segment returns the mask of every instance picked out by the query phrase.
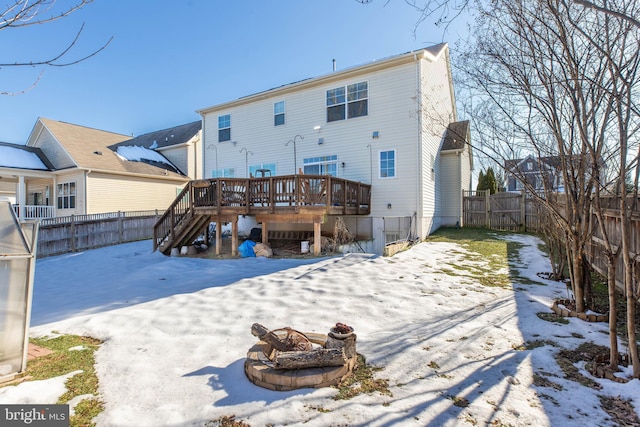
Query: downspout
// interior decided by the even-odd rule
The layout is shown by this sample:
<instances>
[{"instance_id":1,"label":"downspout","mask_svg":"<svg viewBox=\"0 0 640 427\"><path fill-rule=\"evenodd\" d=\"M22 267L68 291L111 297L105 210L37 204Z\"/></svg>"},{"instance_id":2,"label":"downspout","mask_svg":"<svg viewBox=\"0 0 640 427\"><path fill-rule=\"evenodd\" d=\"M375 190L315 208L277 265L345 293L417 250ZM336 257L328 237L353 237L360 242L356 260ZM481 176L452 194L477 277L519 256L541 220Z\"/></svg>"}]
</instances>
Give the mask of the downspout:
<instances>
[{"instance_id":1,"label":"downspout","mask_svg":"<svg viewBox=\"0 0 640 427\"><path fill-rule=\"evenodd\" d=\"M423 117L422 104L422 62L418 55L414 53L414 58L417 62L416 68L417 74L417 84L418 118L417 141L417 163L416 167L418 172L418 180L416 188L417 211L416 220L416 227L417 237L422 240L423 236L423 217L424 213L423 200L423 177L424 173L423 156L423 146L422 136L423 132L422 127Z\"/></svg>"},{"instance_id":2,"label":"downspout","mask_svg":"<svg viewBox=\"0 0 640 427\"><path fill-rule=\"evenodd\" d=\"M463 197L462 182L462 173L461 175L462 170L461 161L462 163L461 156L461 152L459 149L457 152L457 168L459 179L459 185L458 189L460 190L460 196L458 202L459 207L458 208L458 224L461 228L463 225Z\"/></svg>"}]
</instances>

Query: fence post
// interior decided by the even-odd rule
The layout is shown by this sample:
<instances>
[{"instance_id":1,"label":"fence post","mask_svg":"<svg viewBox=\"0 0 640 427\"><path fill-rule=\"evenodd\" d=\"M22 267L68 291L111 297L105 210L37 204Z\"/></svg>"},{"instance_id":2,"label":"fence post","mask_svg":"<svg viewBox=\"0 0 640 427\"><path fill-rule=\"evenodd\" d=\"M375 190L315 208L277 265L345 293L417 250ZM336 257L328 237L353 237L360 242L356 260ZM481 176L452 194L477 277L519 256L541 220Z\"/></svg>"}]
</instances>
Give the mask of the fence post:
<instances>
[{"instance_id":1,"label":"fence post","mask_svg":"<svg viewBox=\"0 0 640 427\"><path fill-rule=\"evenodd\" d=\"M71 217L70 240L71 252L75 252L76 251L75 238L75 216L73 213Z\"/></svg>"},{"instance_id":2,"label":"fence post","mask_svg":"<svg viewBox=\"0 0 640 427\"><path fill-rule=\"evenodd\" d=\"M123 243L123 213L120 211L118 211L118 240L119 244Z\"/></svg>"},{"instance_id":3,"label":"fence post","mask_svg":"<svg viewBox=\"0 0 640 427\"><path fill-rule=\"evenodd\" d=\"M486 224L486 228L491 228L491 219L490 198L490 191L488 190L484 190L485 194L485 212L486 218L485 220Z\"/></svg>"},{"instance_id":4,"label":"fence post","mask_svg":"<svg viewBox=\"0 0 640 427\"><path fill-rule=\"evenodd\" d=\"M520 203L522 226L522 232L526 232L527 228L526 219L526 192L522 189L521 196L521 203Z\"/></svg>"}]
</instances>

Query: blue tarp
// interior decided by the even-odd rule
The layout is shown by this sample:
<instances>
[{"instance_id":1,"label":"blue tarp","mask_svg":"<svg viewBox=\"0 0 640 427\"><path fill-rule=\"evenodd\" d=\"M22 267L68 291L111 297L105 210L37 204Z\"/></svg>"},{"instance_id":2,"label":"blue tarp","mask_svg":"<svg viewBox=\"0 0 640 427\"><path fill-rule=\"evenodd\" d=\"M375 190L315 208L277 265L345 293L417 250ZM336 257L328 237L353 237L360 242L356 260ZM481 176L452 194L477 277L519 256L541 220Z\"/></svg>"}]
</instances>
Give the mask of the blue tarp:
<instances>
[{"instance_id":1,"label":"blue tarp","mask_svg":"<svg viewBox=\"0 0 640 427\"><path fill-rule=\"evenodd\" d=\"M257 244L253 241L251 240L247 240L241 244L238 248L239 253L241 257L253 257L257 256L255 255L254 246Z\"/></svg>"}]
</instances>

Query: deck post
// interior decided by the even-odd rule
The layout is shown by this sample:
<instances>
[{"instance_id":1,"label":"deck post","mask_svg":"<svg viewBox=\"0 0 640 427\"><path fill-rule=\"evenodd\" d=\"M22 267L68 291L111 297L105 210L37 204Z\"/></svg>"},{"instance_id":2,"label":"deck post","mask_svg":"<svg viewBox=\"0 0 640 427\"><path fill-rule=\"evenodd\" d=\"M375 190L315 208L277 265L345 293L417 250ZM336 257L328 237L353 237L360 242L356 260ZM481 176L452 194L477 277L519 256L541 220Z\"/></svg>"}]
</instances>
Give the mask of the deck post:
<instances>
[{"instance_id":1,"label":"deck post","mask_svg":"<svg viewBox=\"0 0 640 427\"><path fill-rule=\"evenodd\" d=\"M222 222L218 220L218 221L215 222L216 226L216 256L220 255L222 243Z\"/></svg>"},{"instance_id":2,"label":"deck post","mask_svg":"<svg viewBox=\"0 0 640 427\"><path fill-rule=\"evenodd\" d=\"M321 250L321 223L319 222L314 222L314 255L319 255Z\"/></svg>"},{"instance_id":3,"label":"deck post","mask_svg":"<svg viewBox=\"0 0 640 427\"><path fill-rule=\"evenodd\" d=\"M232 224L232 256L236 256L238 253L238 218L237 216L233 219Z\"/></svg>"},{"instance_id":4,"label":"deck post","mask_svg":"<svg viewBox=\"0 0 640 427\"><path fill-rule=\"evenodd\" d=\"M261 233L262 241L263 244L268 244L268 223L266 222L262 222L262 229Z\"/></svg>"}]
</instances>

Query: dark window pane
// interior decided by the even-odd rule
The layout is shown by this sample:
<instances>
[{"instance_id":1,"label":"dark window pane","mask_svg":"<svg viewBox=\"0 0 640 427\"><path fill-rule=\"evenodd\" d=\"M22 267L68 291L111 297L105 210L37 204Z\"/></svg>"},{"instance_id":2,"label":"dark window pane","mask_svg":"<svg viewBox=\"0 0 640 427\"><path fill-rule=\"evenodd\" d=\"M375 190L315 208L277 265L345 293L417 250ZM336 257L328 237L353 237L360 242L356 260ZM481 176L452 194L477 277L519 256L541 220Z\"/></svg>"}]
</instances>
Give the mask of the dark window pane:
<instances>
[{"instance_id":1,"label":"dark window pane","mask_svg":"<svg viewBox=\"0 0 640 427\"><path fill-rule=\"evenodd\" d=\"M57 209L62 209L62 198L57 198Z\"/></svg>"},{"instance_id":2,"label":"dark window pane","mask_svg":"<svg viewBox=\"0 0 640 427\"><path fill-rule=\"evenodd\" d=\"M283 125L285 122L285 115L283 114L278 114L274 116L274 125L276 126Z\"/></svg>"},{"instance_id":3,"label":"dark window pane","mask_svg":"<svg viewBox=\"0 0 640 427\"><path fill-rule=\"evenodd\" d=\"M69 207L73 209L76 207L75 204L75 198L76 200L75 196L71 196L70 198Z\"/></svg>"},{"instance_id":4,"label":"dark window pane","mask_svg":"<svg viewBox=\"0 0 640 427\"><path fill-rule=\"evenodd\" d=\"M230 141L231 140L230 135L230 128L226 128L228 129L220 129L219 132L219 142L228 141Z\"/></svg>"},{"instance_id":5,"label":"dark window pane","mask_svg":"<svg viewBox=\"0 0 640 427\"><path fill-rule=\"evenodd\" d=\"M350 118L364 116L368 115L368 103L367 99L362 101L358 101L349 103L348 106L349 110L348 111L348 117Z\"/></svg>"},{"instance_id":6,"label":"dark window pane","mask_svg":"<svg viewBox=\"0 0 640 427\"><path fill-rule=\"evenodd\" d=\"M345 108L344 104L326 108L328 109L327 110L327 122L330 122L340 120L344 120L345 118Z\"/></svg>"}]
</instances>

